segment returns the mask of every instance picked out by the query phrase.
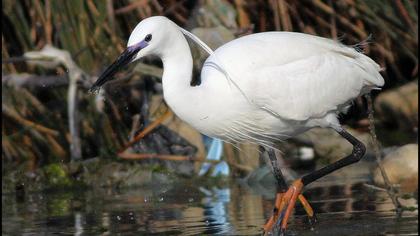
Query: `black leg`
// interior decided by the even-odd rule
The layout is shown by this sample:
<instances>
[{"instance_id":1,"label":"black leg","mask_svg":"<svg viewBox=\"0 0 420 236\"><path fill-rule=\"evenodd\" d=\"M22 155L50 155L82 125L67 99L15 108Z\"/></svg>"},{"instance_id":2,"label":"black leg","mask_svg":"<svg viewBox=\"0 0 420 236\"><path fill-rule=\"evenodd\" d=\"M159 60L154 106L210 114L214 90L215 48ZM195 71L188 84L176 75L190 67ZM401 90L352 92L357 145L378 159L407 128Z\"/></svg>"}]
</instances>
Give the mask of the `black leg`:
<instances>
[{"instance_id":1,"label":"black leg","mask_svg":"<svg viewBox=\"0 0 420 236\"><path fill-rule=\"evenodd\" d=\"M277 192L283 192L287 191L288 187L287 183L285 182L284 177L278 164L276 155L274 149L270 148L271 149L266 149L267 152L273 169L273 173L277 181Z\"/></svg>"},{"instance_id":2,"label":"black leg","mask_svg":"<svg viewBox=\"0 0 420 236\"><path fill-rule=\"evenodd\" d=\"M272 166L272 171L277 183L277 190L274 207L273 208L271 217L269 218L267 222L264 226L264 235L269 232L273 230L273 228L277 223L280 213L281 209L278 207L281 207L281 203L284 195L288 188L288 187L284 179L284 177L278 164L278 161L275 152L275 150L271 148L265 148L269 157L271 166Z\"/></svg>"},{"instance_id":3,"label":"black leg","mask_svg":"<svg viewBox=\"0 0 420 236\"><path fill-rule=\"evenodd\" d=\"M304 186L334 171L359 161L364 155L366 151L366 148L363 143L358 140L349 133L343 129L338 129L337 132L348 141L353 145L352 153L348 156L322 168L311 173L306 175L301 179Z\"/></svg>"}]
</instances>

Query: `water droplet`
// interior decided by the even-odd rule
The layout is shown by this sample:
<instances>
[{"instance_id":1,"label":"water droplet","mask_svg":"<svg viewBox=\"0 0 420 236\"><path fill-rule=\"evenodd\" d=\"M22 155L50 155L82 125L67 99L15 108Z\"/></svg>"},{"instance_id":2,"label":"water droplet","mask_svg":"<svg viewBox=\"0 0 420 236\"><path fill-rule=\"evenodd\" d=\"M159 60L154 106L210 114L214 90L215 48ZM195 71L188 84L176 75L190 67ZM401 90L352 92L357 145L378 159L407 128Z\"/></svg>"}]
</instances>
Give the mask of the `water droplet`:
<instances>
[{"instance_id":1,"label":"water droplet","mask_svg":"<svg viewBox=\"0 0 420 236\"><path fill-rule=\"evenodd\" d=\"M121 218L122 217L118 216L116 217L119 222L121 219Z\"/></svg>"},{"instance_id":2,"label":"water droplet","mask_svg":"<svg viewBox=\"0 0 420 236\"><path fill-rule=\"evenodd\" d=\"M159 202L161 202L165 199L162 197L160 199L159 197Z\"/></svg>"}]
</instances>

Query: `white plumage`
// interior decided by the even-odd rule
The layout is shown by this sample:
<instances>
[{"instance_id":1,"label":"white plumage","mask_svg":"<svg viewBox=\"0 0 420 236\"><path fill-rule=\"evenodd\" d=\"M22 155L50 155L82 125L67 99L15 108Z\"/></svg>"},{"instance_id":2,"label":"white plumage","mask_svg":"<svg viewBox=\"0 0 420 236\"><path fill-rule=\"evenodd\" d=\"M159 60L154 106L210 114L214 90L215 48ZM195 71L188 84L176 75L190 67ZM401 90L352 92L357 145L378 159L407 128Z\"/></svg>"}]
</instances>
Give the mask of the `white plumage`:
<instances>
[{"instance_id":1,"label":"white plumage","mask_svg":"<svg viewBox=\"0 0 420 236\"><path fill-rule=\"evenodd\" d=\"M316 126L333 128L339 132L341 128L336 115L344 111L352 99L384 84L379 65L365 55L336 41L306 34L290 32L268 32L248 35L225 44L213 52L202 43L197 42L211 54L204 63L201 73L201 84L191 87L193 61L188 43L184 34L196 41L195 37L165 17L157 16L145 19L137 25L130 36L127 49L100 77L91 88L96 89L108 81L119 67L148 55L156 55L162 59L164 70L162 78L164 98L173 111L183 120L205 135L237 142L248 141L271 147L273 142L291 137Z\"/></svg>"},{"instance_id":2,"label":"white plumage","mask_svg":"<svg viewBox=\"0 0 420 236\"><path fill-rule=\"evenodd\" d=\"M150 54L155 54L162 58L164 69L162 81L165 101L180 118L208 136L220 138L225 140L254 142L264 145L270 145L273 140L285 138L296 135L316 126L326 127L331 126L339 126L336 116L354 98L384 84L379 65L365 55L336 41L306 34L289 32L270 32L248 35L227 43L216 50L205 62L201 72L201 85L190 87L193 62L188 44L179 27L165 17L151 17L139 23L130 37L128 46L133 45L141 40L148 34L153 34L153 39L147 47L139 52L137 59ZM229 78L223 70L227 71Z\"/></svg>"}]
</instances>

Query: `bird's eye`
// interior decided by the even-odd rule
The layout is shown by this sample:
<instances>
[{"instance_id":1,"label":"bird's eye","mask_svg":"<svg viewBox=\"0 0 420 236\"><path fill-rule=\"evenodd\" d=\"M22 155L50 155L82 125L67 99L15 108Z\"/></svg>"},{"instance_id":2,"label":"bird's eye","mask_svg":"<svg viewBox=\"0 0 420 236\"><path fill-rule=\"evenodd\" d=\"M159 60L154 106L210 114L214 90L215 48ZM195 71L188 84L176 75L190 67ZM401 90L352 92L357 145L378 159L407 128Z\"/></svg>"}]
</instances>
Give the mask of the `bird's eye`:
<instances>
[{"instance_id":1,"label":"bird's eye","mask_svg":"<svg viewBox=\"0 0 420 236\"><path fill-rule=\"evenodd\" d=\"M147 42L150 42L152 38L152 36L153 35L149 34L147 35L146 36L144 40Z\"/></svg>"}]
</instances>

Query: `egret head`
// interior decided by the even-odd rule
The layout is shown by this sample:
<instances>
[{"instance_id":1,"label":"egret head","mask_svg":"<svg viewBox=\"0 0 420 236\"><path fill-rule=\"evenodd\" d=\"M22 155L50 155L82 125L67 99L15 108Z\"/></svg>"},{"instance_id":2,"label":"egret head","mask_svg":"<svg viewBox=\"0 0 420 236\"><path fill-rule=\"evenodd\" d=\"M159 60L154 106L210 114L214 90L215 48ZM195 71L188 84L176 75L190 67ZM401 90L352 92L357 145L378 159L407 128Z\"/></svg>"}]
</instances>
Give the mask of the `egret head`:
<instances>
[{"instance_id":1,"label":"egret head","mask_svg":"<svg viewBox=\"0 0 420 236\"><path fill-rule=\"evenodd\" d=\"M165 17L161 16L155 16L142 20L135 28L131 34L128 41L126 50L103 72L92 86L90 91L94 91L97 90L108 81L112 80L115 73L121 68L136 60L137 60L145 56L154 54L160 56L165 48L167 48L170 41L167 37L170 31L176 29L175 24Z\"/></svg>"}]
</instances>

